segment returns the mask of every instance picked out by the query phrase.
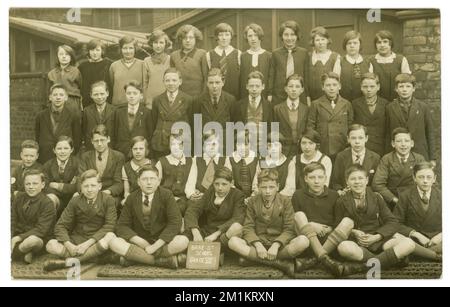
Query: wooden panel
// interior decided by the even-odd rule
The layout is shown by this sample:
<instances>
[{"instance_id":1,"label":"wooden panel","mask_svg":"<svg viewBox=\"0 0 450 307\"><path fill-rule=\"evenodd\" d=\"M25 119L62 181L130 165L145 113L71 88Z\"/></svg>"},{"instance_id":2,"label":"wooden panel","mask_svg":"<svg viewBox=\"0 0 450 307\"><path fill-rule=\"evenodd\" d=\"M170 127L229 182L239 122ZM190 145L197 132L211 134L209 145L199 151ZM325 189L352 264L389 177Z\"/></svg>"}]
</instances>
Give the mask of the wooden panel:
<instances>
[{"instance_id":1,"label":"wooden panel","mask_svg":"<svg viewBox=\"0 0 450 307\"><path fill-rule=\"evenodd\" d=\"M15 47L15 67L13 72L17 73L24 72L31 72L31 64L30 43L30 39L28 35L22 32L17 31L14 36L15 42L14 41Z\"/></svg>"},{"instance_id":2,"label":"wooden panel","mask_svg":"<svg viewBox=\"0 0 450 307\"><path fill-rule=\"evenodd\" d=\"M247 42L244 37L243 33L246 26L251 23L255 23L259 25L263 28L264 33L264 37L262 42L262 46L264 49L271 50L272 48L272 10L263 9L253 10L245 10L241 12L242 19L241 26L239 30L239 39L241 43L241 50L247 50L249 47Z\"/></svg>"},{"instance_id":3,"label":"wooden panel","mask_svg":"<svg viewBox=\"0 0 450 307\"><path fill-rule=\"evenodd\" d=\"M391 31L394 37L394 51L402 53L403 47L403 32L402 23L391 18L387 18L382 15L382 21L379 23L369 23L365 17L361 17L359 20L359 25L363 40L362 45L362 54L372 54L376 53L376 49L374 45L374 40L376 32L383 30L387 30Z\"/></svg>"}]
</instances>

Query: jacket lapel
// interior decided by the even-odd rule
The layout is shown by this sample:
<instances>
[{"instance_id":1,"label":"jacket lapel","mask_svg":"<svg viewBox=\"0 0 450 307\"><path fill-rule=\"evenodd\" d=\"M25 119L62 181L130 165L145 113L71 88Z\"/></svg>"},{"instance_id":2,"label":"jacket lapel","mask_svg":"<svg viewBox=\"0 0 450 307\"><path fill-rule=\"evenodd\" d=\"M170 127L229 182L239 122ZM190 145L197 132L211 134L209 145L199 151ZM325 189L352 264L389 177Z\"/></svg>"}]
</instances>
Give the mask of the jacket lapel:
<instances>
[{"instance_id":1,"label":"jacket lapel","mask_svg":"<svg viewBox=\"0 0 450 307\"><path fill-rule=\"evenodd\" d=\"M158 217L159 217L160 207L161 209L161 204L160 189L158 188L155 192L155 194L152 201L151 208L150 221L150 225L154 225L155 224Z\"/></svg>"},{"instance_id":2,"label":"jacket lapel","mask_svg":"<svg viewBox=\"0 0 450 307\"><path fill-rule=\"evenodd\" d=\"M280 114L285 123L290 123L289 118L289 110L286 101L283 101L280 110Z\"/></svg>"},{"instance_id":3,"label":"jacket lapel","mask_svg":"<svg viewBox=\"0 0 450 307\"><path fill-rule=\"evenodd\" d=\"M398 100L394 100L392 103L392 108L393 112L400 122L402 124L400 125L405 127L407 124L406 120L405 119L399 103Z\"/></svg>"},{"instance_id":4,"label":"jacket lapel","mask_svg":"<svg viewBox=\"0 0 450 307\"><path fill-rule=\"evenodd\" d=\"M420 219L422 221L424 220L425 216L427 213L423 208L419 194L417 190L418 189L414 189L413 193L409 195L409 199L410 201L411 207L415 212L415 213ZM431 205L430 208L429 207L428 211L431 209Z\"/></svg>"},{"instance_id":5,"label":"jacket lapel","mask_svg":"<svg viewBox=\"0 0 450 307\"><path fill-rule=\"evenodd\" d=\"M110 170L112 170L113 158L113 153L111 148L109 148L108 157L104 172L103 173L102 177L105 177L105 174ZM94 160L95 162L95 158L94 156Z\"/></svg>"},{"instance_id":6,"label":"jacket lapel","mask_svg":"<svg viewBox=\"0 0 450 307\"><path fill-rule=\"evenodd\" d=\"M299 104L298 111L297 129L300 133L299 137L303 132L302 126L307 120L306 115L307 117L307 106L300 102Z\"/></svg>"},{"instance_id":7,"label":"jacket lapel","mask_svg":"<svg viewBox=\"0 0 450 307\"><path fill-rule=\"evenodd\" d=\"M326 98L322 98L324 99L319 100L319 106L326 110L329 114L331 118L333 115L333 110L331 106L331 105Z\"/></svg>"},{"instance_id":8,"label":"jacket lapel","mask_svg":"<svg viewBox=\"0 0 450 307\"><path fill-rule=\"evenodd\" d=\"M137 193L135 197L136 198L133 203L134 211L135 211L135 215L140 223L144 229L147 229L145 224L144 221L144 217L142 207L142 191L141 193Z\"/></svg>"},{"instance_id":9,"label":"jacket lapel","mask_svg":"<svg viewBox=\"0 0 450 307\"><path fill-rule=\"evenodd\" d=\"M240 115L242 116L244 124L248 122L248 111L249 101L247 96L242 102L240 105ZM262 103L262 100L261 101Z\"/></svg>"},{"instance_id":10,"label":"jacket lapel","mask_svg":"<svg viewBox=\"0 0 450 307\"><path fill-rule=\"evenodd\" d=\"M337 97L339 98L336 101L336 105L334 109L331 108L331 104L328 104L332 111L332 117L336 116L336 115L340 114L345 107L345 105L341 97Z\"/></svg>"},{"instance_id":11,"label":"jacket lapel","mask_svg":"<svg viewBox=\"0 0 450 307\"><path fill-rule=\"evenodd\" d=\"M417 124L417 117L419 117L420 113L418 102L413 98L412 103L411 101L411 106L408 119L407 122L407 126L410 132L412 133L416 130Z\"/></svg>"}]
</instances>

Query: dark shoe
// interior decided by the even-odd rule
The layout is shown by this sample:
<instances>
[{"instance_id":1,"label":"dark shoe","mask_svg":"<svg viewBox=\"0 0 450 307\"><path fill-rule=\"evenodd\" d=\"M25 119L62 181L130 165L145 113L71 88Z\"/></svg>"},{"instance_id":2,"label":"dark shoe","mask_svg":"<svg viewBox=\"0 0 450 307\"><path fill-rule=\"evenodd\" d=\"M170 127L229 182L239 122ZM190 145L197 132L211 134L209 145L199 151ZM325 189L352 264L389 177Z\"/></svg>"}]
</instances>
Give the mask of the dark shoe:
<instances>
[{"instance_id":1,"label":"dark shoe","mask_svg":"<svg viewBox=\"0 0 450 307\"><path fill-rule=\"evenodd\" d=\"M25 263L30 264L33 262L33 253L31 252L27 254L24 257L24 259Z\"/></svg>"},{"instance_id":2,"label":"dark shoe","mask_svg":"<svg viewBox=\"0 0 450 307\"><path fill-rule=\"evenodd\" d=\"M134 264L133 262L129 260L124 257L120 256L119 259L119 264L124 267L128 267L133 265Z\"/></svg>"},{"instance_id":3,"label":"dark shoe","mask_svg":"<svg viewBox=\"0 0 450 307\"><path fill-rule=\"evenodd\" d=\"M295 266L294 261L290 260L277 260L279 259L273 260L259 259L254 261L277 269L281 271L287 275L289 277L294 278L295 276Z\"/></svg>"},{"instance_id":4,"label":"dark shoe","mask_svg":"<svg viewBox=\"0 0 450 307\"><path fill-rule=\"evenodd\" d=\"M295 272L298 273L305 271L314 267L318 264L318 259L314 257L315 258L306 258L300 259L302 258L296 258L295 261Z\"/></svg>"},{"instance_id":5,"label":"dark shoe","mask_svg":"<svg viewBox=\"0 0 450 307\"><path fill-rule=\"evenodd\" d=\"M11 254L11 257L12 261L24 261L24 255L19 249L19 243L17 243L13 250Z\"/></svg>"},{"instance_id":6,"label":"dark shoe","mask_svg":"<svg viewBox=\"0 0 450 307\"><path fill-rule=\"evenodd\" d=\"M220 254L219 262L219 266L223 266L224 262L225 254L223 253Z\"/></svg>"},{"instance_id":7,"label":"dark shoe","mask_svg":"<svg viewBox=\"0 0 450 307\"><path fill-rule=\"evenodd\" d=\"M368 268L365 263L348 263L344 265L344 269L341 277L348 276L356 274L365 273L368 271Z\"/></svg>"},{"instance_id":8,"label":"dark shoe","mask_svg":"<svg viewBox=\"0 0 450 307\"><path fill-rule=\"evenodd\" d=\"M101 265L110 264L120 264L120 255L114 253L110 251L107 252L97 258L97 264Z\"/></svg>"},{"instance_id":9,"label":"dark shoe","mask_svg":"<svg viewBox=\"0 0 450 307\"><path fill-rule=\"evenodd\" d=\"M178 265L180 268L184 268L186 267L187 255L186 253L180 253L177 255L177 259Z\"/></svg>"},{"instance_id":10,"label":"dark shoe","mask_svg":"<svg viewBox=\"0 0 450 307\"><path fill-rule=\"evenodd\" d=\"M399 261L396 266L398 268L404 268L408 266L410 261L408 256L400 260Z\"/></svg>"},{"instance_id":11,"label":"dark shoe","mask_svg":"<svg viewBox=\"0 0 450 307\"><path fill-rule=\"evenodd\" d=\"M238 262L239 265L245 267L254 266L255 264L254 262L247 259L243 257L239 257Z\"/></svg>"},{"instance_id":12,"label":"dark shoe","mask_svg":"<svg viewBox=\"0 0 450 307\"><path fill-rule=\"evenodd\" d=\"M47 272L57 270L66 268L66 261L64 260L49 260L44 263L44 265L43 270Z\"/></svg>"},{"instance_id":13,"label":"dark shoe","mask_svg":"<svg viewBox=\"0 0 450 307\"><path fill-rule=\"evenodd\" d=\"M331 258L329 255L325 254L320 258L320 262L332 275L336 277L340 277L343 276L344 266L343 264Z\"/></svg>"},{"instance_id":14,"label":"dark shoe","mask_svg":"<svg viewBox=\"0 0 450 307\"><path fill-rule=\"evenodd\" d=\"M168 257L164 257L156 258L155 261L155 266L166 268L174 269L178 269L178 267L177 256L172 256Z\"/></svg>"}]
</instances>

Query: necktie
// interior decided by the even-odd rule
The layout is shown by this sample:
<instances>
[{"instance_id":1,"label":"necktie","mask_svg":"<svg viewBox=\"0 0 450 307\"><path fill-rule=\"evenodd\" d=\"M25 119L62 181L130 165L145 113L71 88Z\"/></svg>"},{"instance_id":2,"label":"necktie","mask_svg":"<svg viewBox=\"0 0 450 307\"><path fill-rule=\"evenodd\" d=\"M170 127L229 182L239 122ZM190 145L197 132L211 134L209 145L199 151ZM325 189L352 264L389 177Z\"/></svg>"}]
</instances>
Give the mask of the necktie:
<instances>
[{"instance_id":1,"label":"necktie","mask_svg":"<svg viewBox=\"0 0 450 307\"><path fill-rule=\"evenodd\" d=\"M213 106L217 111L218 107L218 98L214 96L212 97L213 101L212 100L213 104Z\"/></svg>"},{"instance_id":2,"label":"necktie","mask_svg":"<svg viewBox=\"0 0 450 307\"><path fill-rule=\"evenodd\" d=\"M213 159L211 159L207 167L204 177L203 177L201 185L206 189L208 189L211 185L213 183L215 170L214 166L214 162Z\"/></svg>"},{"instance_id":3,"label":"necktie","mask_svg":"<svg viewBox=\"0 0 450 307\"><path fill-rule=\"evenodd\" d=\"M291 110L294 111L296 110L296 106L294 102L291 102Z\"/></svg>"},{"instance_id":4,"label":"necktie","mask_svg":"<svg viewBox=\"0 0 450 307\"><path fill-rule=\"evenodd\" d=\"M102 153L98 153L98 160L101 161L102 161Z\"/></svg>"},{"instance_id":5,"label":"necktie","mask_svg":"<svg viewBox=\"0 0 450 307\"><path fill-rule=\"evenodd\" d=\"M332 109L335 109L336 105L335 101L333 100L332 99L331 104Z\"/></svg>"},{"instance_id":6,"label":"necktie","mask_svg":"<svg viewBox=\"0 0 450 307\"><path fill-rule=\"evenodd\" d=\"M174 105L173 104L175 100L175 97L173 93L170 93L169 96L169 101L170 105Z\"/></svg>"},{"instance_id":7,"label":"necktie","mask_svg":"<svg viewBox=\"0 0 450 307\"><path fill-rule=\"evenodd\" d=\"M31 199L27 200L23 207L24 213L27 213L29 211L31 203Z\"/></svg>"},{"instance_id":8,"label":"necktie","mask_svg":"<svg viewBox=\"0 0 450 307\"><path fill-rule=\"evenodd\" d=\"M242 158L240 162L240 170L239 174L240 176L240 186L242 190L242 191L245 195L250 196L251 194L251 179L250 170L244 158Z\"/></svg>"},{"instance_id":9,"label":"necktie","mask_svg":"<svg viewBox=\"0 0 450 307\"><path fill-rule=\"evenodd\" d=\"M356 198L355 196L355 200L356 208L359 210L363 210L365 207L365 197L360 197Z\"/></svg>"},{"instance_id":10,"label":"necktie","mask_svg":"<svg viewBox=\"0 0 450 307\"><path fill-rule=\"evenodd\" d=\"M103 111L98 111L99 119L100 123L103 124L104 122L104 110L105 112L104 108Z\"/></svg>"},{"instance_id":11,"label":"necktie","mask_svg":"<svg viewBox=\"0 0 450 307\"><path fill-rule=\"evenodd\" d=\"M361 157L358 153L355 157L355 164L361 164Z\"/></svg>"},{"instance_id":12,"label":"necktie","mask_svg":"<svg viewBox=\"0 0 450 307\"><path fill-rule=\"evenodd\" d=\"M287 62L286 71L286 79L292 75L294 74L294 60L292 54L292 50L288 50Z\"/></svg>"},{"instance_id":13,"label":"necktie","mask_svg":"<svg viewBox=\"0 0 450 307\"><path fill-rule=\"evenodd\" d=\"M135 118L135 114L130 112L128 114L128 120L129 130L131 131L133 129Z\"/></svg>"},{"instance_id":14,"label":"necktie","mask_svg":"<svg viewBox=\"0 0 450 307\"><path fill-rule=\"evenodd\" d=\"M429 198L427 197L427 193L425 192L424 191L421 198L424 203L427 204L429 203Z\"/></svg>"},{"instance_id":15,"label":"necktie","mask_svg":"<svg viewBox=\"0 0 450 307\"><path fill-rule=\"evenodd\" d=\"M59 163L59 167L58 171L59 175L63 175L64 173L64 165L62 162L60 165Z\"/></svg>"},{"instance_id":16,"label":"necktie","mask_svg":"<svg viewBox=\"0 0 450 307\"><path fill-rule=\"evenodd\" d=\"M253 109L256 109L257 108L256 103L256 98L255 97L251 97L251 105Z\"/></svg>"},{"instance_id":17,"label":"necktie","mask_svg":"<svg viewBox=\"0 0 450 307\"><path fill-rule=\"evenodd\" d=\"M227 70L227 64L226 53L224 49L220 60L219 62L220 68L220 69L222 72L224 77L226 76Z\"/></svg>"},{"instance_id":18,"label":"necktie","mask_svg":"<svg viewBox=\"0 0 450 307\"><path fill-rule=\"evenodd\" d=\"M144 198L144 204L143 202L144 206L149 207L149 199L148 195L145 195Z\"/></svg>"}]
</instances>

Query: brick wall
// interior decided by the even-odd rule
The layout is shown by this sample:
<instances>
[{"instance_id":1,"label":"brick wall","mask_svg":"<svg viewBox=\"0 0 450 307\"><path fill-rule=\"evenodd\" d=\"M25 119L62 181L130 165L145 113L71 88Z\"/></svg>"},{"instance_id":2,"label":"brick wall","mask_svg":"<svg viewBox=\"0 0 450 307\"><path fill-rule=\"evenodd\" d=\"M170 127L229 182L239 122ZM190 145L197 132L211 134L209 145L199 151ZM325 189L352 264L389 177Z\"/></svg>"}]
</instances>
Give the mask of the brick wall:
<instances>
[{"instance_id":1,"label":"brick wall","mask_svg":"<svg viewBox=\"0 0 450 307\"><path fill-rule=\"evenodd\" d=\"M416 97L429 104L433 111L438 148L438 162L441 158L441 49L440 42L441 38L440 17L426 17L422 18L404 20L403 33L403 51L410 63L410 65L417 80L416 93ZM439 167L440 170L440 163L438 163Z\"/></svg>"},{"instance_id":2,"label":"brick wall","mask_svg":"<svg viewBox=\"0 0 450 307\"><path fill-rule=\"evenodd\" d=\"M34 129L35 117L38 112L43 109L46 100L46 76L39 74L21 74L17 75L11 76L10 91L10 141L11 159L19 159L21 142L26 139L34 139L35 134Z\"/></svg>"}]
</instances>

